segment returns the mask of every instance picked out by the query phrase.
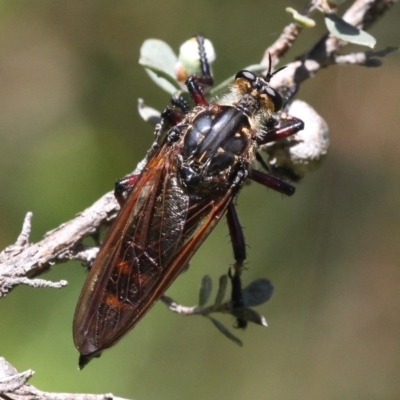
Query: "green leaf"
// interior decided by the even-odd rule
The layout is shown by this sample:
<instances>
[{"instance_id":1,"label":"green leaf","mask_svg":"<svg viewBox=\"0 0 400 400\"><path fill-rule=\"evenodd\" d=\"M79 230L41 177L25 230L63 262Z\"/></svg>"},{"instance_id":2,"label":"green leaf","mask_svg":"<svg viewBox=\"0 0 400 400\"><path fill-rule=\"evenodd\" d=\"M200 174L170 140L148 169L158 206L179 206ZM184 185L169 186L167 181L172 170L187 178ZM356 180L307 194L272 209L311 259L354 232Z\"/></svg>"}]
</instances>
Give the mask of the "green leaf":
<instances>
[{"instance_id":1,"label":"green leaf","mask_svg":"<svg viewBox=\"0 0 400 400\"><path fill-rule=\"evenodd\" d=\"M147 39L142 45L140 52L139 64L146 68L146 71L152 80L165 91L171 94L175 93L180 87L176 80L174 68L177 62L177 57L169 45L161 40L155 39Z\"/></svg>"},{"instance_id":2,"label":"green leaf","mask_svg":"<svg viewBox=\"0 0 400 400\"><path fill-rule=\"evenodd\" d=\"M198 305L201 307L205 305L207 303L211 293L212 289L212 281L210 277L211 276L205 275L202 279L199 292L199 298Z\"/></svg>"},{"instance_id":3,"label":"green leaf","mask_svg":"<svg viewBox=\"0 0 400 400\"><path fill-rule=\"evenodd\" d=\"M270 299L273 293L273 287L270 281L266 279L261 278L251 282L248 286L243 289L243 305L246 307L251 307L256 306L262 304Z\"/></svg>"},{"instance_id":4,"label":"green leaf","mask_svg":"<svg viewBox=\"0 0 400 400\"><path fill-rule=\"evenodd\" d=\"M228 283L228 277L225 273L225 275L222 275L219 279L219 285L217 294L215 300L214 305L215 307L219 307L222 303L225 297L227 287Z\"/></svg>"},{"instance_id":5,"label":"green leaf","mask_svg":"<svg viewBox=\"0 0 400 400\"><path fill-rule=\"evenodd\" d=\"M222 334L235 343L241 347L243 346L243 342L229 331L221 322L217 320L210 316L208 316L208 317L214 325Z\"/></svg>"},{"instance_id":6,"label":"green leaf","mask_svg":"<svg viewBox=\"0 0 400 400\"><path fill-rule=\"evenodd\" d=\"M138 101L138 111L143 120L150 123L155 126L156 124L161 122L161 113L157 110L153 108L148 106L144 103L143 99L139 98Z\"/></svg>"},{"instance_id":7,"label":"green leaf","mask_svg":"<svg viewBox=\"0 0 400 400\"><path fill-rule=\"evenodd\" d=\"M288 7L284 10L288 13L291 14L295 22L300 26L306 28L311 28L315 27L316 24L314 20L306 16L301 14L296 10L291 7Z\"/></svg>"},{"instance_id":8,"label":"green leaf","mask_svg":"<svg viewBox=\"0 0 400 400\"><path fill-rule=\"evenodd\" d=\"M341 18L334 14L326 14L325 17L325 22L328 29L331 34L340 39L347 42L360 45L367 46L373 48L376 43L376 39L368 33L353 26L346 22Z\"/></svg>"},{"instance_id":9,"label":"green leaf","mask_svg":"<svg viewBox=\"0 0 400 400\"><path fill-rule=\"evenodd\" d=\"M179 85L176 81L175 79L170 76L165 74L164 71L160 70L155 70L155 69L151 67L147 67L146 65L142 64L142 66L144 66L147 73L152 80L160 87L166 92L171 95L172 95L181 89Z\"/></svg>"}]
</instances>

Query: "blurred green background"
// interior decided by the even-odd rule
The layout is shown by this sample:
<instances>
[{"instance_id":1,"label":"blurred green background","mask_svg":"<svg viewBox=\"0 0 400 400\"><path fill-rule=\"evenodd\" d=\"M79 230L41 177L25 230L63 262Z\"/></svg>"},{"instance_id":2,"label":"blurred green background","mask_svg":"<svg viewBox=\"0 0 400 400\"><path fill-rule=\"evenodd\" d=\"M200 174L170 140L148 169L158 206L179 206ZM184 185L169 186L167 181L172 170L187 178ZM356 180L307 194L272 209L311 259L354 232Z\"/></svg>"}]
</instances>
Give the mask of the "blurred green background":
<instances>
[{"instance_id":1,"label":"blurred green background","mask_svg":"<svg viewBox=\"0 0 400 400\"><path fill-rule=\"evenodd\" d=\"M250 326L244 333L236 332L246 345L241 349L226 339L204 318L182 318L168 311L158 303L140 324L114 348L79 372L71 331L74 308L86 274L78 262L59 265L43 277L54 280L67 279L70 285L61 290L20 287L0 302L0 354L21 371L30 368L37 372L31 383L45 391L107 393L135 399L338 399L400 399L400 246L398 241L400 228L399 55L393 53L378 70L347 66L328 68L303 85L298 97L312 104L330 125L331 152L320 170L307 176L290 200L255 184L245 188L238 199L238 210L249 247L245 282L264 275L272 280L276 289L272 300L259 309L268 319L269 328ZM306 1L168 1L25 1L1 1L0 7L0 248L15 242L26 211L34 211L32 241L38 241L46 231L69 219L112 188L115 180L133 169L152 142L152 128L137 117L137 97L160 110L168 103L168 96L152 83L137 62L141 43L148 38L161 38L175 49L193 34L204 33L213 41L218 57L213 67L217 83L245 66L256 63L289 20L283 9L286 5L301 9ZM219 225L193 259L189 271L178 279L168 293L182 304L195 304L199 280L206 273L217 279L233 261L225 221ZM399 44L399 6L370 31L378 40L377 49ZM304 32L286 61L310 47L324 31L323 26ZM221 319L230 327L235 322L227 316Z\"/></svg>"}]
</instances>

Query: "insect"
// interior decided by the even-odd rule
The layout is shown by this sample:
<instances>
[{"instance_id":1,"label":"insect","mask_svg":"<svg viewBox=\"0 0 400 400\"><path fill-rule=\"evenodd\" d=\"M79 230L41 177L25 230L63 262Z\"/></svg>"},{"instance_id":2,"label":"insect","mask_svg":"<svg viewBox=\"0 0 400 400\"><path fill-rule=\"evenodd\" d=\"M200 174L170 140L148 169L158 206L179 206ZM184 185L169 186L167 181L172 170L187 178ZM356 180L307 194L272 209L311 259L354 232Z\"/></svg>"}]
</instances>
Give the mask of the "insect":
<instances>
[{"instance_id":1,"label":"insect","mask_svg":"<svg viewBox=\"0 0 400 400\"><path fill-rule=\"evenodd\" d=\"M294 187L278 178L250 167L255 158L267 169L266 164L257 151L259 145L285 138L303 129L303 122L297 118L273 119L273 114L281 109L283 101L278 92L269 86L269 81L278 71L258 76L244 69L237 73L230 93L218 101L208 103L201 88L210 85L213 81L204 48L204 38L197 35L201 74L189 77L185 83L195 106L191 110L183 100L175 99L175 108L166 108L162 114L163 129L166 133L140 174L128 176L116 182L115 195L121 205L121 209L113 225L109 230L83 287L75 313L73 327L74 344L80 353L79 365L81 369L94 357L98 357L104 349L109 348L137 324L185 268L193 255L222 217L226 213L235 259L232 275L232 307L242 307L240 274L246 255L245 241L233 201L246 180L250 179L288 195L294 194ZM238 326L244 326L246 321L238 320Z\"/></svg>"}]
</instances>

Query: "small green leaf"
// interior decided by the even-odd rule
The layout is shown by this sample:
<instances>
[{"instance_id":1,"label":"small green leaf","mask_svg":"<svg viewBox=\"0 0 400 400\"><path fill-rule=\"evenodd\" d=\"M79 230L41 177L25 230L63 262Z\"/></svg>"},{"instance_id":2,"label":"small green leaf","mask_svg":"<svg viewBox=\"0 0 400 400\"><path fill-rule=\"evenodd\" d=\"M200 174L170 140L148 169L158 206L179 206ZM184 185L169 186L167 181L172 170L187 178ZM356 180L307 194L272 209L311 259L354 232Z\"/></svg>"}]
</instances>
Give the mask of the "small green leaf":
<instances>
[{"instance_id":1,"label":"small green leaf","mask_svg":"<svg viewBox=\"0 0 400 400\"><path fill-rule=\"evenodd\" d=\"M325 17L325 22L328 29L331 34L340 39L347 42L360 45L367 46L373 48L376 43L376 39L368 33L346 22L341 18L334 14L326 14Z\"/></svg>"},{"instance_id":2,"label":"small green leaf","mask_svg":"<svg viewBox=\"0 0 400 400\"><path fill-rule=\"evenodd\" d=\"M214 305L215 307L219 307L222 303L225 297L227 287L228 283L228 277L225 273L225 275L222 275L219 279L219 285L217 294L215 300Z\"/></svg>"},{"instance_id":3,"label":"small green leaf","mask_svg":"<svg viewBox=\"0 0 400 400\"><path fill-rule=\"evenodd\" d=\"M208 316L211 321L218 330L229 339L241 347L243 346L243 342L229 331L221 322L217 320L210 316Z\"/></svg>"},{"instance_id":4,"label":"small green leaf","mask_svg":"<svg viewBox=\"0 0 400 400\"><path fill-rule=\"evenodd\" d=\"M233 309L231 310L231 314L235 316L236 318L243 319L247 321L251 322L267 327L268 325L266 320L265 317L260 314L256 311L250 308L236 308L238 309Z\"/></svg>"},{"instance_id":5,"label":"small green leaf","mask_svg":"<svg viewBox=\"0 0 400 400\"><path fill-rule=\"evenodd\" d=\"M273 293L273 287L270 281L266 279L261 278L251 282L248 286L243 289L243 305L246 307L251 307L256 306L262 304L270 299Z\"/></svg>"},{"instance_id":6,"label":"small green leaf","mask_svg":"<svg viewBox=\"0 0 400 400\"><path fill-rule=\"evenodd\" d=\"M300 26L306 28L311 28L315 27L316 23L314 20L306 16L301 14L296 10L291 7L288 7L285 9L287 13L291 14L295 22Z\"/></svg>"},{"instance_id":7,"label":"small green leaf","mask_svg":"<svg viewBox=\"0 0 400 400\"><path fill-rule=\"evenodd\" d=\"M169 45L161 40L155 39L147 39L141 46L139 64L146 68L146 71L154 82L164 90L171 94L180 89L180 85L176 82L175 71L174 69L177 62L177 57Z\"/></svg>"},{"instance_id":8,"label":"small green leaf","mask_svg":"<svg viewBox=\"0 0 400 400\"><path fill-rule=\"evenodd\" d=\"M199 298L198 305L201 307L205 305L207 303L211 293L212 289L212 281L210 277L211 276L205 275L202 279L199 292Z\"/></svg>"},{"instance_id":9,"label":"small green leaf","mask_svg":"<svg viewBox=\"0 0 400 400\"><path fill-rule=\"evenodd\" d=\"M148 106L144 103L143 99L139 98L138 101L138 111L143 120L152 124L152 125L156 125L156 124L161 122L161 115L159 111L153 108Z\"/></svg>"},{"instance_id":10,"label":"small green leaf","mask_svg":"<svg viewBox=\"0 0 400 400\"><path fill-rule=\"evenodd\" d=\"M181 89L179 85L175 80L174 78L164 73L165 72L160 70L156 70L152 67L148 67L144 64L141 65L144 66L147 73L152 80L160 87L166 92L171 95L172 95Z\"/></svg>"},{"instance_id":11,"label":"small green leaf","mask_svg":"<svg viewBox=\"0 0 400 400\"><path fill-rule=\"evenodd\" d=\"M143 42L140 51L140 55L139 64L148 66L148 68L152 67L157 70L161 70L170 76L174 76L174 71L175 65L177 61L177 57L172 49L168 44L161 40L157 39L148 39Z\"/></svg>"}]
</instances>

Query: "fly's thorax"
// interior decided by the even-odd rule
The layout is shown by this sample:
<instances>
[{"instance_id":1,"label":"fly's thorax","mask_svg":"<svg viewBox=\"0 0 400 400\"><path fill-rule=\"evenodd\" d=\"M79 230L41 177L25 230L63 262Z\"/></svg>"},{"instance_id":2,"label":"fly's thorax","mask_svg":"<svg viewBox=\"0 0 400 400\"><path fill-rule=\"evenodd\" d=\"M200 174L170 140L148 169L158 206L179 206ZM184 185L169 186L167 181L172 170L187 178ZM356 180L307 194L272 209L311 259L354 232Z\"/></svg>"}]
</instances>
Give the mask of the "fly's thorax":
<instances>
[{"instance_id":1,"label":"fly's thorax","mask_svg":"<svg viewBox=\"0 0 400 400\"><path fill-rule=\"evenodd\" d=\"M273 113L269 100L264 96L261 97L256 95L257 92L247 93L243 94L239 87L233 85L231 88L231 92L219 99L221 104L235 107L241 110L248 117L250 125L254 132L258 132L262 127L271 117Z\"/></svg>"},{"instance_id":2,"label":"fly's thorax","mask_svg":"<svg viewBox=\"0 0 400 400\"><path fill-rule=\"evenodd\" d=\"M253 130L248 116L236 107L216 104L212 104L206 107L201 108L187 116L183 122L184 131L181 137L181 149L179 159L180 176L185 186L199 189L203 187L224 188L231 186L236 181L236 175L239 170L250 164L254 156L255 144Z\"/></svg>"}]
</instances>

